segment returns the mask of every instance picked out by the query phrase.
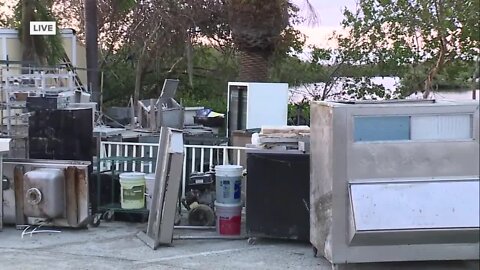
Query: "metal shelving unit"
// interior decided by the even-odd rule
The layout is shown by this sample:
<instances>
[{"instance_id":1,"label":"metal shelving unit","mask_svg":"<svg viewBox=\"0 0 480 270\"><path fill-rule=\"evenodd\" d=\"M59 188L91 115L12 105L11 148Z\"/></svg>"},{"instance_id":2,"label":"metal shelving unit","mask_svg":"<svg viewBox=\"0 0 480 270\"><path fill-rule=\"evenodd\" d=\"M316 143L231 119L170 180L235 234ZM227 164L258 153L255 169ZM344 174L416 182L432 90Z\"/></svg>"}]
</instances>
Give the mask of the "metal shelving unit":
<instances>
[{"instance_id":1,"label":"metal shelving unit","mask_svg":"<svg viewBox=\"0 0 480 270\"><path fill-rule=\"evenodd\" d=\"M2 128L7 130L1 130L8 136L15 136L20 135L15 133L15 126L22 125L27 125L28 121L28 112L26 112L26 103L27 97L36 96L47 96L52 95L57 96L67 92L74 92L78 90L75 79L75 74L71 71L59 68L55 69L51 68L40 69L24 68L14 69L10 68L7 70L2 68L0 72L1 84L0 93L1 91L0 107L2 111L1 124ZM69 103L68 98L64 98L64 107ZM28 74L20 74L24 72L28 72Z\"/></svg>"}]
</instances>

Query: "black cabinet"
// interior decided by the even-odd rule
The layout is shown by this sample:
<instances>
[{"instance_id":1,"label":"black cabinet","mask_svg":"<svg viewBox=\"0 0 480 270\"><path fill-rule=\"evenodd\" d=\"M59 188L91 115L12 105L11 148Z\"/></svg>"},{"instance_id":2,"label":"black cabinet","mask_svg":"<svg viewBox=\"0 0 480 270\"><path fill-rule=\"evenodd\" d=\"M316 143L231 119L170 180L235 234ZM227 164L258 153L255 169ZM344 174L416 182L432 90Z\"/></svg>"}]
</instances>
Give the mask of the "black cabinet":
<instances>
[{"instance_id":1,"label":"black cabinet","mask_svg":"<svg viewBox=\"0 0 480 270\"><path fill-rule=\"evenodd\" d=\"M34 159L80 160L85 161L92 161L93 153L92 149L93 133L92 109L61 109L57 110L53 109L34 110L29 118L29 158Z\"/></svg>"},{"instance_id":2,"label":"black cabinet","mask_svg":"<svg viewBox=\"0 0 480 270\"><path fill-rule=\"evenodd\" d=\"M246 201L246 229L249 237L258 237L288 239L292 239L309 242L309 180L310 170L309 155L295 151L273 152L266 150L249 150L247 153L247 174Z\"/></svg>"}]
</instances>

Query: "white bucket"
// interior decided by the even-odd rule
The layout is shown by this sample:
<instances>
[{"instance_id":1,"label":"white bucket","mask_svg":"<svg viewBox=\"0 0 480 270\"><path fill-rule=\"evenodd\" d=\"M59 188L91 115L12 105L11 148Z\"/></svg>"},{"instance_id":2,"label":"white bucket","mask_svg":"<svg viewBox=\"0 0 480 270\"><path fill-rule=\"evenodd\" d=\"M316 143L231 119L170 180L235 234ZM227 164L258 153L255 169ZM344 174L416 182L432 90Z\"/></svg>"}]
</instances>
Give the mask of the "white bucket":
<instances>
[{"instance_id":1,"label":"white bucket","mask_svg":"<svg viewBox=\"0 0 480 270\"><path fill-rule=\"evenodd\" d=\"M243 167L238 165L219 165L215 167L216 187L216 199L218 203L227 204L237 204L241 202L241 183L243 172Z\"/></svg>"},{"instance_id":2,"label":"white bucket","mask_svg":"<svg viewBox=\"0 0 480 270\"><path fill-rule=\"evenodd\" d=\"M147 174L146 176L145 174L146 192L146 207L149 211L150 209L151 203L154 191L155 179L155 174Z\"/></svg>"},{"instance_id":3,"label":"white bucket","mask_svg":"<svg viewBox=\"0 0 480 270\"><path fill-rule=\"evenodd\" d=\"M216 224L217 233L221 235L240 235L241 231L241 219L242 205L241 203L235 204L226 204L215 202Z\"/></svg>"},{"instance_id":4,"label":"white bucket","mask_svg":"<svg viewBox=\"0 0 480 270\"><path fill-rule=\"evenodd\" d=\"M145 207L145 196L144 198L145 190L145 174L137 172L128 172L126 173L121 173L119 182L121 186L121 207L124 209L139 209Z\"/></svg>"}]
</instances>

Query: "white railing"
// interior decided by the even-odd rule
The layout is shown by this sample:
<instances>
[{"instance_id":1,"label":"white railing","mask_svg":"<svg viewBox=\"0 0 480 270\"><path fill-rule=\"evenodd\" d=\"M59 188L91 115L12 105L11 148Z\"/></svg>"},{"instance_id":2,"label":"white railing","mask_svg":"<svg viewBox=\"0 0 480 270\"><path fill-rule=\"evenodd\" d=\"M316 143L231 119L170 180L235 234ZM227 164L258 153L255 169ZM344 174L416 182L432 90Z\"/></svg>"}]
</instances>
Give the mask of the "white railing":
<instances>
[{"instance_id":1,"label":"white railing","mask_svg":"<svg viewBox=\"0 0 480 270\"><path fill-rule=\"evenodd\" d=\"M153 173L155 170L154 163L155 165L155 158L158 151L158 144L152 143L140 143L118 142L102 141L100 147L100 164L99 171L102 172L107 170L124 171L135 171L147 173Z\"/></svg>"},{"instance_id":2,"label":"white railing","mask_svg":"<svg viewBox=\"0 0 480 270\"><path fill-rule=\"evenodd\" d=\"M120 142L102 141L100 147L100 164L99 171L114 171L118 172L123 171L134 171L148 173L154 173L155 169L156 159L159 145L155 143L138 143ZM187 177L192 173L197 172L201 173L212 170L215 165L220 165L233 164L240 165L242 153L245 151L246 147L239 147L222 145L218 146L206 145L184 145L184 155L182 175L182 196L185 196L185 186Z\"/></svg>"}]
</instances>

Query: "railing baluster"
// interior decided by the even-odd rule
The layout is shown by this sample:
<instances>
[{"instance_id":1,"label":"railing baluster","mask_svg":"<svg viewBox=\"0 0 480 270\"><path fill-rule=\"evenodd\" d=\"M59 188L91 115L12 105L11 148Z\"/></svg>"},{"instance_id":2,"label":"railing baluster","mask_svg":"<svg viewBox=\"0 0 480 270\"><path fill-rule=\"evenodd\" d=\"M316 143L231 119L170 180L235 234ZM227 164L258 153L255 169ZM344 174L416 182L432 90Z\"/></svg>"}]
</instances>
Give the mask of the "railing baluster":
<instances>
[{"instance_id":1,"label":"railing baluster","mask_svg":"<svg viewBox=\"0 0 480 270\"><path fill-rule=\"evenodd\" d=\"M237 150L233 150L237 152L237 161L236 165L240 165L241 152L240 149L235 149Z\"/></svg>"},{"instance_id":2,"label":"railing baluster","mask_svg":"<svg viewBox=\"0 0 480 270\"><path fill-rule=\"evenodd\" d=\"M227 148L225 147L223 147L223 165L226 165L227 163L227 153L228 155L227 151Z\"/></svg>"},{"instance_id":3,"label":"railing baluster","mask_svg":"<svg viewBox=\"0 0 480 270\"><path fill-rule=\"evenodd\" d=\"M141 172L144 172L145 170L144 165L145 151L145 147L143 144L141 147L140 145L141 157L141 163L140 161L141 167Z\"/></svg>"},{"instance_id":4,"label":"railing baluster","mask_svg":"<svg viewBox=\"0 0 480 270\"><path fill-rule=\"evenodd\" d=\"M125 157L123 163L123 170L126 171L128 170L128 165L126 157L128 157L128 145L126 144L125 143L124 148L123 155L121 156Z\"/></svg>"},{"instance_id":5,"label":"railing baluster","mask_svg":"<svg viewBox=\"0 0 480 270\"><path fill-rule=\"evenodd\" d=\"M104 144L107 146L107 157L109 157L109 159L112 155L112 145L108 143ZM108 167L111 171L113 165L111 160L106 161L107 165L108 163Z\"/></svg>"},{"instance_id":6,"label":"railing baluster","mask_svg":"<svg viewBox=\"0 0 480 270\"><path fill-rule=\"evenodd\" d=\"M120 153L120 144L117 144L116 147L116 157L118 157L119 157ZM115 163L116 171L119 171L120 167L118 158L117 159Z\"/></svg>"},{"instance_id":7,"label":"railing baluster","mask_svg":"<svg viewBox=\"0 0 480 270\"><path fill-rule=\"evenodd\" d=\"M201 153L200 162L200 172L203 173L204 171L204 152L205 148L203 147L201 148L200 149Z\"/></svg>"},{"instance_id":8,"label":"railing baluster","mask_svg":"<svg viewBox=\"0 0 480 270\"><path fill-rule=\"evenodd\" d=\"M133 153L132 153L134 160L132 166L132 171L136 171L136 162L137 164L136 158L137 158L136 154L136 150L137 146L135 145L133 145ZM140 172L143 172L141 169Z\"/></svg>"},{"instance_id":9,"label":"railing baluster","mask_svg":"<svg viewBox=\"0 0 480 270\"><path fill-rule=\"evenodd\" d=\"M196 148L194 147L190 148L192 149L192 154L191 167L191 171L192 173L195 172L195 164L196 152Z\"/></svg>"},{"instance_id":10,"label":"railing baluster","mask_svg":"<svg viewBox=\"0 0 480 270\"><path fill-rule=\"evenodd\" d=\"M215 149L211 148L209 150L209 169L211 172L214 168L213 165L213 156Z\"/></svg>"},{"instance_id":11,"label":"railing baluster","mask_svg":"<svg viewBox=\"0 0 480 270\"><path fill-rule=\"evenodd\" d=\"M184 145L184 150L182 174L182 193L181 195L182 199L185 198L186 186L186 182L187 174L186 176L187 171L186 167L187 161L187 149L189 149L185 146Z\"/></svg>"},{"instance_id":12,"label":"railing baluster","mask_svg":"<svg viewBox=\"0 0 480 270\"><path fill-rule=\"evenodd\" d=\"M149 162L149 173L153 173L153 146L150 146L149 151L149 156L151 160Z\"/></svg>"}]
</instances>

